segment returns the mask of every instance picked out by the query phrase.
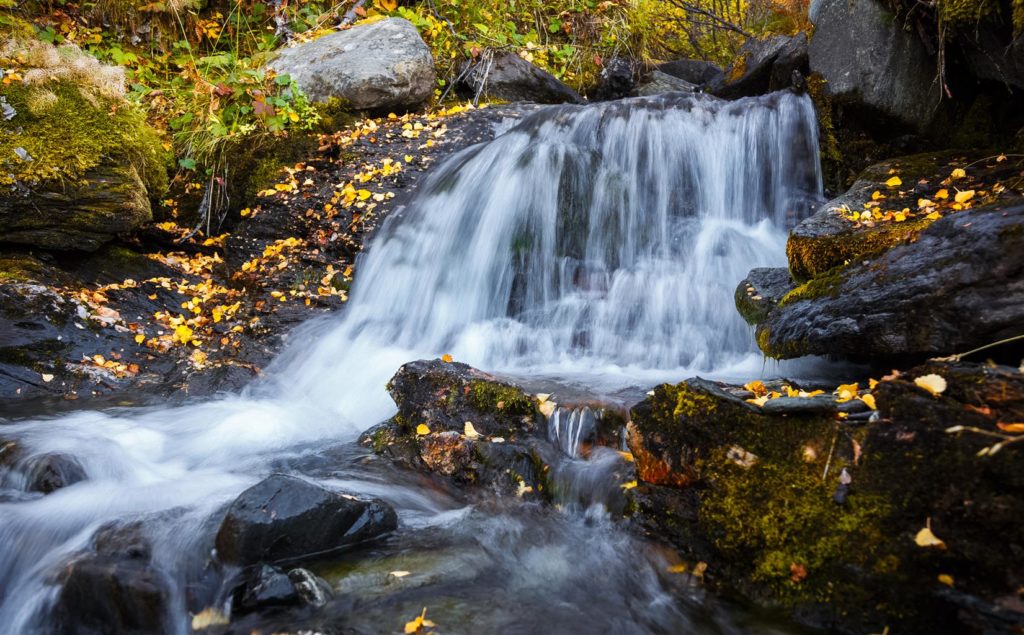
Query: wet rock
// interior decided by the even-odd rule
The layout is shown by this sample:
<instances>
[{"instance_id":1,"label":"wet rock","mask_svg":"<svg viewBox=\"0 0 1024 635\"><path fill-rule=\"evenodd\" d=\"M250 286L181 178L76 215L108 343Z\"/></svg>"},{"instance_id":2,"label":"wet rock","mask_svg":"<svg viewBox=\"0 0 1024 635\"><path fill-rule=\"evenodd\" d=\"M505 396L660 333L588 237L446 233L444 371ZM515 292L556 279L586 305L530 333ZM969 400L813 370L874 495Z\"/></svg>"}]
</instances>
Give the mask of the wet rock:
<instances>
[{"instance_id":1,"label":"wet rock","mask_svg":"<svg viewBox=\"0 0 1024 635\"><path fill-rule=\"evenodd\" d=\"M757 95L788 88L792 85L794 70L798 73L806 72L808 65L808 46L806 34L800 33L793 36L775 36L764 40L750 39L741 48L735 61L726 74L713 80L709 87L709 91L717 96L729 99Z\"/></svg>"},{"instance_id":2,"label":"wet rock","mask_svg":"<svg viewBox=\"0 0 1024 635\"><path fill-rule=\"evenodd\" d=\"M761 408L762 413L768 415L791 415L814 414L828 414L836 412L838 408L834 398L830 395L819 395L814 397L805 398L797 397L781 397L767 401Z\"/></svg>"},{"instance_id":3,"label":"wet rock","mask_svg":"<svg viewBox=\"0 0 1024 635\"><path fill-rule=\"evenodd\" d=\"M699 86L704 86L713 84L718 80L724 77L724 71L714 63L701 60L682 59L660 64L655 68L661 72Z\"/></svg>"},{"instance_id":4,"label":"wet rock","mask_svg":"<svg viewBox=\"0 0 1024 635\"><path fill-rule=\"evenodd\" d=\"M610 60L604 64L598 78L597 87L587 96L593 100L612 100L624 98L631 94L636 84L634 64L628 59L617 57Z\"/></svg>"},{"instance_id":5,"label":"wet rock","mask_svg":"<svg viewBox=\"0 0 1024 635\"><path fill-rule=\"evenodd\" d=\"M1014 367L932 363L883 380L873 390L882 416L853 427L831 413L777 416L768 409L746 410L722 386L698 379L661 387L632 410L630 442L642 484L635 490L636 522L674 543L691 559L708 563L707 583L741 593L755 602L789 608L798 621L843 633L872 632L883 623L910 632L972 632L981 623L999 633L1013 632L1024 613L1010 600L1021 583L1024 534L1016 520L1024 510L1024 481L1014 437L996 424L1024 418L1024 374ZM930 374L942 375L948 387L937 396L916 385L914 379ZM927 526L943 546L921 546L914 539ZM1007 444L992 454L991 448L1000 441Z\"/></svg>"},{"instance_id":6,"label":"wet rock","mask_svg":"<svg viewBox=\"0 0 1024 635\"><path fill-rule=\"evenodd\" d=\"M865 110L883 115L907 126L922 129L931 121L940 96L940 89L935 77L935 61L916 34L904 30L900 22L885 4L877 0L812 0L809 16L815 27L809 48L810 70L824 77L826 90L835 99Z\"/></svg>"},{"instance_id":7,"label":"wet rock","mask_svg":"<svg viewBox=\"0 0 1024 635\"><path fill-rule=\"evenodd\" d=\"M503 101L514 102L521 101L552 104L563 103L581 103L582 99L578 93L547 72L513 53L486 53L476 60L466 62L467 66L460 69L460 74L463 78L460 85L460 90L464 96L492 101Z\"/></svg>"},{"instance_id":8,"label":"wet rock","mask_svg":"<svg viewBox=\"0 0 1024 635\"><path fill-rule=\"evenodd\" d=\"M324 581L307 570L297 568L286 572L278 567L263 564L255 567L248 571L244 582L234 592L235 601L233 605L234 611L240 614L276 607L298 606L302 605L323 606L332 595L330 586Z\"/></svg>"},{"instance_id":9,"label":"wet rock","mask_svg":"<svg viewBox=\"0 0 1024 635\"><path fill-rule=\"evenodd\" d=\"M230 505L218 531L215 544L218 558L223 562L243 565L267 562L293 561L364 542L394 530L398 523L394 510L381 501L366 501L335 493L295 477L275 474L246 490Z\"/></svg>"},{"instance_id":10,"label":"wet rock","mask_svg":"<svg viewBox=\"0 0 1024 635\"><path fill-rule=\"evenodd\" d=\"M84 469L76 459L67 455L52 453L34 457L28 461L24 468L26 473L26 491L43 493L47 494L86 479L87 477Z\"/></svg>"},{"instance_id":11,"label":"wet rock","mask_svg":"<svg viewBox=\"0 0 1024 635\"><path fill-rule=\"evenodd\" d=\"M737 287L735 294L735 302L738 310L747 322L753 325L763 321L780 300L796 286L791 277L789 270L782 268L758 268L750 271L747 277Z\"/></svg>"},{"instance_id":12,"label":"wet rock","mask_svg":"<svg viewBox=\"0 0 1024 635\"><path fill-rule=\"evenodd\" d=\"M375 22L357 26L322 37L311 42L282 50L270 65L278 74L289 74L312 100L320 102L336 99L356 110L398 110L415 108L431 98L436 78L432 55L413 24L402 18L388 18Z\"/></svg>"},{"instance_id":13,"label":"wet rock","mask_svg":"<svg viewBox=\"0 0 1024 635\"><path fill-rule=\"evenodd\" d=\"M924 358L962 352L1018 334L1024 319L1024 206L995 204L959 212L937 220L919 233L915 243L897 245L873 260L854 262L811 280L793 291L757 326L757 340L763 352L773 357L786 358L815 354L843 356L856 359Z\"/></svg>"},{"instance_id":14,"label":"wet rock","mask_svg":"<svg viewBox=\"0 0 1024 635\"><path fill-rule=\"evenodd\" d=\"M690 93L697 92L699 87L696 85L655 69L641 82L632 93L637 96L648 96L672 92L683 92Z\"/></svg>"},{"instance_id":15,"label":"wet rock","mask_svg":"<svg viewBox=\"0 0 1024 635\"><path fill-rule=\"evenodd\" d=\"M61 585L52 615L60 633L103 633L134 634L164 632L170 588L167 577L150 562L151 548L137 524L124 525L108 525L100 528L93 539L93 549L72 559L59 574L58 581Z\"/></svg>"}]
</instances>

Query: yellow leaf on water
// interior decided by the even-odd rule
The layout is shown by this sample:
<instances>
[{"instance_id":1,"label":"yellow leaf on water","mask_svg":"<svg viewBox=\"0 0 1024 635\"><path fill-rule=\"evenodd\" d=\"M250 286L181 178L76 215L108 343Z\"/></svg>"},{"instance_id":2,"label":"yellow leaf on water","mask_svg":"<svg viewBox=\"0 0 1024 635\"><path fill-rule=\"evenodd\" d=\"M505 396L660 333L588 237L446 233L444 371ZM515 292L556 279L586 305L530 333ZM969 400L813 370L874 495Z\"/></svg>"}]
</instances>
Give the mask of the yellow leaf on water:
<instances>
[{"instance_id":1,"label":"yellow leaf on water","mask_svg":"<svg viewBox=\"0 0 1024 635\"><path fill-rule=\"evenodd\" d=\"M442 355L441 359L443 362L450 363L453 361L453 357L449 354L444 354L446 355Z\"/></svg>"},{"instance_id":2,"label":"yellow leaf on water","mask_svg":"<svg viewBox=\"0 0 1024 635\"><path fill-rule=\"evenodd\" d=\"M430 428L425 424L419 424L416 429L416 434L420 436L424 436L430 434Z\"/></svg>"},{"instance_id":3,"label":"yellow leaf on water","mask_svg":"<svg viewBox=\"0 0 1024 635\"><path fill-rule=\"evenodd\" d=\"M966 171L961 168L956 168L950 173L950 178L955 180L966 177Z\"/></svg>"},{"instance_id":4,"label":"yellow leaf on water","mask_svg":"<svg viewBox=\"0 0 1024 635\"><path fill-rule=\"evenodd\" d=\"M955 202L963 204L964 203L971 200L975 194L975 190L964 190L956 193L954 197Z\"/></svg>"},{"instance_id":5,"label":"yellow leaf on water","mask_svg":"<svg viewBox=\"0 0 1024 635\"><path fill-rule=\"evenodd\" d=\"M932 395L937 396L946 390L947 386L947 382L942 376L935 374L928 374L914 379L915 385L931 393Z\"/></svg>"},{"instance_id":6,"label":"yellow leaf on water","mask_svg":"<svg viewBox=\"0 0 1024 635\"><path fill-rule=\"evenodd\" d=\"M864 394L859 397L862 402L866 404L869 408L873 410L877 410L877 407L874 396L870 394Z\"/></svg>"},{"instance_id":7,"label":"yellow leaf on water","mask_svg":"<svg viewBox=\"0 0 1024 635\"><path fill-rule=\"evenodd\" d=\"M919 547L936 547L942 549L946 547L945 543L934 534L930 528L930 526L926 526L917 533L914 540Z\"/></svg>"},{"instance_id":8,"label":"yellow leaf on water","mask_svg":"<svg viewBox=\"0 0 1024 635\"><path fill-rule=\"evenodd\" d=\"M410 635L418 632L425 627L429 628L436 626L433 622L425 618L426 608L425 606L422 613L413 620L406 623L404 627L404 632L406 635Z\"/></svg>"},{"instance_id":9,"label":"yellow leaf on water","mask_svg":"<svg viewBox=\"0 0 1024 635\"><path fill-rule=\"evenodd\" d=\"M464 435L468 438L476 438L480 436L473 425L469 420L464 423Z\"/></svg>"},{"instance_id":10,"label":"yellow leaf on water","mask_svg":"<svg viewBox=\"0 0 1024 635\"><path fill-rule=\"evenodd\" d=\"M893 188L902 185L902 180L897 176L893 176L885 182L886 186Z\"/></svg>"},{"instance_id":11,"label":"yellow leaf on water","mask_svg":"<svg viewBox=\"0 0 1024 635\"><path fill-rule=\"evenodd\" d=\"M209 607L197 614L193 615L191 624L192 630L202 630L215 625L225 625L229 623L228 617L214 607Z\"/></svg>"}]
</instances>

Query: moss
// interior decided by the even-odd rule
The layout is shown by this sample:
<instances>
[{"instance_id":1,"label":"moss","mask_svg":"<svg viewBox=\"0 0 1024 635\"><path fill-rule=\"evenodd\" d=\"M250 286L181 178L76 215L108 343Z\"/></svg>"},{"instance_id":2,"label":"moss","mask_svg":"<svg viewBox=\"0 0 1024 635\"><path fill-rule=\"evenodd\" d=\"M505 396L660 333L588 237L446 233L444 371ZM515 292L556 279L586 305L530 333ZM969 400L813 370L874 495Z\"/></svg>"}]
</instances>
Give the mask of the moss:
<instances>
[{"instance_id":1,"label":"moss","mask_svg":"<svg viewBox=\"0 0 1024 635\"><path fill-rule=\"evenodd\" d=\"M536 407L533 401L520 390L513 387L486 380L474 380L469 383L469 390L467 394L467 400L470 405L479 412L512 415L533 415L536 411Z\"/></svg>"},{"instance_id":2,"label":"moss","mask_svg":"<svg viewBox=\"0 0 1024 635\"><path fill-rule=\"evenodd\" d=\"M677 419L680 417L691 417L714 414L717 409L718 402L712 397L706 394L692 390L684 383L677 386L676 397L676 404L673 413L673 417Z\"/></svg>"},{"instance_id":3,"label":"moss","mask_svg":"<svg viewBox=\"0 0 1024 635\"><path fill-rule=\"evenodd\" d=\"M970 28L989 16L999 13L999 2L995 0L939 0L937 7L939 20L955 30Z\"/></svg>"},{"instance_id":4,"label":"moss","mask_svg":"<svg viewBox=\"0 0 1024 635\"><path fill-rule=\"evenodd\" d=\"M833 114L833 104L827 88L827 81L819 73L812 73L807 78L807 91L814 105L819 124L819 149L822 160L835 163L841 163L843 159L836 136Z\"/></svg>"},{"instance_id":5,"label":"moss","mask_svg":"<svg viewBox=\"0 0 1024 635\"><path fill-rule=\"evenodd\" d=\"M826 296L837 297L845 277L843 273L847 270L845 266L839 266L809 280L803 284L793 289L780 299L778 306L782 307L794 302L818 298Z\"/></svg>"},{"instance_id":6,"label":"moss","mask_svg":"<svg viewBox=\"0 0 1024 635\"><path fill-rule=\"evenodd\" d=\"M791 274L796 281L806 282L850 261L874 257L897 245L908 242L934 221L923 218L899 223L893 222L882 222L871 228L865 228L844 233L813 236L805 236L795 233L790 235L786 249ZM795 293L798 289L787 295Z\"/></svg>"}]
</instances>

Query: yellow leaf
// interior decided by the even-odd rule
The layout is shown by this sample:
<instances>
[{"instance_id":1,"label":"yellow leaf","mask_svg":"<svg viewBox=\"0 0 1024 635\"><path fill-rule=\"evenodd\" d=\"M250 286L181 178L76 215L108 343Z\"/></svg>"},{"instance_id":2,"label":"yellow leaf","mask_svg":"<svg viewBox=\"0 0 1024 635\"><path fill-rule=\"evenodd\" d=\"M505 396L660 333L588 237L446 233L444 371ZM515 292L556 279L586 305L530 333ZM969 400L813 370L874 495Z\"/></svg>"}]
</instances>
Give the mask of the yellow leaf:
<instances>
[{"instance_id":1,"label":"yellow leaf","mask_svg":"<svg viewBox=\"0 0 1024 635\"><path fill-rule=\"evenodd\" d=\"M379 8L385 11L394 11L397 7L397 0L376 0L376 3Z\"/></svg>"},{"instance_id":2,"label":"yellow leaf","mask_svg":"<svg viewBox=\"0 0 1024 635\"><path fill-rule=\"evenodd\" d=\"M468 438L476 438L480 436L473 425L471 421L466 421L464 425L464 435Z\"/></svg>"},{"instance_id":3,"label":"yellow leaf","mask_svg":"<svg viewBox=\"0 0 1024 635\"><path fill-rule=\"evenodd\" d=\"M677 574L681 574L686 572L687 568L685 564L677 564L668 567L666 572Z\"/></svg>"},{"instance_id":4,"label":"yellow leaf","mask_svg":"<svg viewBox=\"0 0 1024 635\"><path fill-rule=\"evenodd\" d=\"M762 407L769 399L768 395L763 395L754 399L747 399L746 401L759 407Z\"/></svg>"},{"instance_id":5,"label":"yellow leaf","mask_svg":"<svg viewBox=\"0 0 1024 635\"><path fill-rule=\"evenodd\" d=\"M936 578L940 583L950 587L954 587L954 579L951 575L947 574L941 574Z\"/></svg>"},{"instance_id":6,"label":"yellow leaf","mask_svg":"<svg viewBox=\"0 0 1024 635\"><path fill-rule=\"evenodd\" d=\"M187 344L192 339L193 331L190 327L183 324L176 327L174 334L175 339L182 344Z\"/></svg>"},{"instance_id":7,"label":"yellow leaf","mask_svg":"<svg viewBox=\"0 0 1024 635\"><path fill-rule=\"evenodd\" d=\"M53 380L55 375L46 373L42 373L41 376L42 381L47 383Z\"/></svg>"},{"instance_id":8,"label":"yellow leaf","mask_svg":"<svg viewBox=\"0 0 1024 635\"><path fill-rule=\"evenodd\" d=\"M966 173L964 169L960 168L956 168L950 173L950 178L954 180L966 177Z\"/></svg>"},{"instance_id":9,"label":"yellow leaf","mask_svg":"<svg viewBox=\"0 0 1024 635\"><path fill-rule=\"evenodd\" d=\"M1024 433L1024 423L1014 422L1016 423L1006 423L1000 422L996 424L1001 431L1012 433Z\"/></svg>"},{"instance_id":10,"label":"yellow leaf","mask_svg":"<svg viewBox=\"0 0 1024 635\"><path fill-rule=\"evenodd\" d=\"M229 619L225 615L215 608L209 607L192 617L192 621L191 626L193 630L202 630L215 625L225 625L229 623Z\"/></svg>"},{"instance_id":11,"label":"yellow leaf","mask_svg":"<svg viewBox=\"0 0 1024 635\"><path fill-rule=\"evenodd\" d=\"M442 355L441 360L446 363L450 363L453 361L453 357L449 354L444 354L446 355Z\"/></svg>"},{"instance_id":12,"label":"yellow leaf","mask_svg":"<svg viewBox=\"0 0 1024 635\"><path fill-rule=\"evenodd\" d=\"M914 540L919 547L936 547L942 549L946 547L945 543L934 534L930 528L930 526L926 526L917 533Z\"/></svg>"},{"instance_id":13,"label":"yellow leaf","mask_svg":"<svg viewBox=\"0 0 1024 635\"><path fill-rule=\"evenodd\" d=\"M930 374L915 378L914 383L919 387L929 392L934 396L941 394L947 387L947 382L943 377L936 374Z\"/></svg>"},{"instance_id":14,"label":"yellow leaf","mask_svg":"<svg viewBox=\"0 0 1024 635\"><path fill-rule=\"evenodd\" d=\"M885 198L883 194L879 191L877 190L872 193L871 198L874 201Z\"/></svg>"},{"instance_id":15,"label":"yellow leaf","mask_svg":"<svg viewBox=\"0 0 1024 635\"><path fill-rule=\"evenodd\" d=\"M918 205L919 209L935 205L929 199L921 198L918 201Z\"/></svg>"},{"instance_id":16,"label":"yellow leaf","mask_svg":"<svg viewBox=\"0 0 1024 635\"><path fill-rule=\"evenodd\" d=\"M940 213L936 211L933 211L924 217L928 220L932 220L932 221L940 219L942 217Z\"/></svg>"},{"instance_id":17,"label":"yellow leaf","mask_svg":"<svg viewBox=\"0 0 1024 635\"><path fill-rule=\"evenodd\" d=\"M426 608L425 606L422 613L413 620L405 624L404 629L404 634L409 635L419 632L423 627L434 627L435 625L433 622L425 618Z\"/></svg>"},{"instance_id":18,"label":"yellow leaf","mask_svg":"<svg viewBox=\"0 0 1024 635\"><path fill-rule=\"evenodd\" d=\"M624 490L629 490L637 487L638 484L636 480L634 480L622 484L622 485L619 486Z\"/></svg>"},{"instance_id":19,"label":"yellow leaf","mask_svg":"<svg viewBox=\"0 0 1024 635\"><path fill-rule=\"evenodd\" d=\"M846 402L856 398L859 390L859 383L853 383L849 384L839 385L834 393L837 397L836 401L840 403Z\"/></svg>"},{"instance_id":20,"label":"yellow leaf","mask_svg":"<svg viewBox=\"0 0 1024 635\"><path fill-rule=\"evenodd\" d=\"M877 410L877 407L874 396L870 394L864 394L859 397L861 401L867 405L871 410Z\"/></svg>"},{"instance_id":21,"label":"yellow leaf","mask_svg":"<svg viewBox=\"0 0 1024 635\"><path fill-rule=\"evenodd\" d=\"M760 396L768 393L767 389L761 380L757 380L746 384L742 387L746 390L752 392L756 396Z\"/></svg>"},{"instance_id":22,"label":"yellow leaf","mask_svg":"<svg viewBox=\"0 0 1024 635\"><path fill-rule=\"evenodd\" d=\"M902 180L897 176L893 176L885 182L886 186L893 188L902 185Z\"/></svg>"},{"instance_id":23,"label":"yellow leaf","mask_svg":"<svg viewBox=\"0 0 1024 635\"><path fill-rule=\"evenodd\" d=\"M975 194L975 190L964 190L956 193L954 197L955 202L962 204L972 199Z\"/></svg>"},{"instance_id":24,"label":"yellow leaf","mask_svg":"<svg viewBox=\"0 0 1024 635\"><path fill-rule=\"evenodd\" d=\"M358 199L362 200L366 200L370 198L372 194L369 190L362 189L357 191Z\"/></svg>"},{"instance_id":25,"label":"yellow leaf","mask_svg":"<svg viewBox=\"0 0 1024 635\"><path fill-rule=\"evenodd\" d=\"M416 434L420 436L424 436L430 434L430 428L425 424L419 424L416 429Z\"/></svg>"},{"instance_id":26,"label":"yellow leaf","mask_svg":"<svg viewBox=\"0 0 1024 635\"><path fill-rule=\"evenodd\" d=\"M142 344L145 339L145 335L143 334L137 334L134 339L137 344Z\"/></svg>"},{"instance_id":27,"label":"yellow leaf","mask_svg":"<svg viewBox=\"0 0 1024 635\"><path fill-rule=\"evenodd\" d=\"M551 417L555 411L557 407L557 403L553 401L548 400L540 404L538 408L541 413L546 417Z\"/></svg>"},{"instance_id":28,"label":"yellow leaf","mask_svg":"<svg viewBox=\"0 0 1024 635\"><path fill-rule=\"evenodd\" d=\"M948 199L948 190L944 188L935 193L935 199L943 200Z\"/></svg>"},{"instance_id":29,"label":"yellow leaf","mask_svg":"<svg viewBox=\"0 0 1024 635\"><path fill-rule=\"evenodd\" d=\"M893 218L895 222L903 222L905 221L907 217L905 213L901 211L897 212L895 212Z\"/></svg>"},{"instance_id":30,"label":"yellow leaf","mask_svg":"<svg viewBox=\"0 0 1024 635\"><path fill-rule=\"evenodd\" d=\"M618 453L625 461L630 463L634 462L634 458L631 452L622 451L618 451Z\"/></svg>"}]
</instances>

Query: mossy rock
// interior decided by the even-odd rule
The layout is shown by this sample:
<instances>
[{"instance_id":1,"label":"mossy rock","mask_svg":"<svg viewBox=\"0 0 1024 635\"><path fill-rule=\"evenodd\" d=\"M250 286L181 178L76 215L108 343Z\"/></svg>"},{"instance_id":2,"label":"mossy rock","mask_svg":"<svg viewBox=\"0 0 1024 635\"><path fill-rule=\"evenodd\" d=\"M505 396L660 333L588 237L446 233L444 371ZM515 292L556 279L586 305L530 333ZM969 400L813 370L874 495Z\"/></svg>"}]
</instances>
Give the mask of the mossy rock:
<instances>
[{"instance_id":1,"label":"mossy rock","mask_svg":"<svg viewBox=\"0 0 1024 635\"><path fill-rule=\"evenodd\" d=\"M0 121L0 238L5 242L27 244L45 248L94 250L115 235L127 232L152 219L150 199L160 196L167 187L167 156L155 131L145 124L142 114L125 101L95 94L65 78L34 85L19 83L8 85L5 97L16 114L9 120Z\"/></svg>"}]
</instances>

